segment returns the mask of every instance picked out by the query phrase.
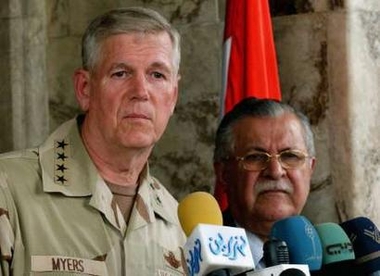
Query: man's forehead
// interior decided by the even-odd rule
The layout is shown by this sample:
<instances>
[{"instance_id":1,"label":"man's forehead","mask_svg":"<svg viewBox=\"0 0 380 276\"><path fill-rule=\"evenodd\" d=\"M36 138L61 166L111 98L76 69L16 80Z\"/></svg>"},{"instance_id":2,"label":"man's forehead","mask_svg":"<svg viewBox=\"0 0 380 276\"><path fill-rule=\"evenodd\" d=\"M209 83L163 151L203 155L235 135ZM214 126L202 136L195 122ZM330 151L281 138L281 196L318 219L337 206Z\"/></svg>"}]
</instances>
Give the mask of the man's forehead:
<instances>
[{"instance_id":1,"label":"man's forehead","mask_svg":"<svg viewBox=\"0 0 380 276\"><path fill-rule=\"evenodd\" d=\"M305 144L304 137L304 130L297 116L291 113L286 113L273 117L271 116L259 117L248 116L239 120L234 124L233 129L236 142L259 144L268 144L272 142L284 143L288 140L298 144L302 142L303 146Z\"/></svg>"}]
</instances>

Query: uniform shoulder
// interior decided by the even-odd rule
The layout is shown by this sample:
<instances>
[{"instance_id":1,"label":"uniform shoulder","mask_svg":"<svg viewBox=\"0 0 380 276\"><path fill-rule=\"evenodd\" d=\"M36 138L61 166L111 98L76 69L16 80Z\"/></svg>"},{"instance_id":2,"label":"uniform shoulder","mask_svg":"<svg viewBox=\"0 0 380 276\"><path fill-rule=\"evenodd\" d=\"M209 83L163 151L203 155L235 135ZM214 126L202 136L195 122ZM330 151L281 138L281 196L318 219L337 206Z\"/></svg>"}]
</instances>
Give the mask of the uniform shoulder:
<instances>
[{"instance_id":1,"label":"uniform shoulder","mask_svg":"<svg viewBox=\"0 0 380 276\"><path fill-rule=\"evenodd\" d=\"M22 150L4 153L0 154L0 171L6 172L8 173L17 174L17 172L21 172L24 168L32 166L33 167L37 166L38 162L39 162L38 157L38 150L36 149L24 149L26 150Z\"/></svg>"},{"instance_id":2,"label":"uniform shoulder","mask_svg":"<svg viewBox=\"0 0 380 276\"><path fill-rule=\"evenodd\" d=\"M12 160L23 159L37 159L38 157L38 149L36 148L32 148L34 149L27 149L15 151L13 151L2 153L0 155L0 162L4 162Z\"/></svg>"}]
</instances>

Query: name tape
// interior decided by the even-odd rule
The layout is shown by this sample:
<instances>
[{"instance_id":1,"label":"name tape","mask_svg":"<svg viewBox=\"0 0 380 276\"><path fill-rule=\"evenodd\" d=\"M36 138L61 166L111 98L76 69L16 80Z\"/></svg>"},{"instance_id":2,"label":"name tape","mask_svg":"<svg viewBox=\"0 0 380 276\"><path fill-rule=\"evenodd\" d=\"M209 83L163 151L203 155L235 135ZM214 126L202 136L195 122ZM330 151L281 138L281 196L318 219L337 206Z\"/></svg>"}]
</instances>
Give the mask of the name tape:
<instances>
[{"instance_id":1,"label":"name tape","mask_svg":"<svg viewBox=\"0 0 380 276\"><path fill-rule=\"evenodd\" d=\"M31 256L31 267L33 272L51 272L55 271L72 272L88 274L98 276L103 276L107 275L107 271L105 263L101 261L80 258L61 256Z\"/></svg>"}]
</instances>

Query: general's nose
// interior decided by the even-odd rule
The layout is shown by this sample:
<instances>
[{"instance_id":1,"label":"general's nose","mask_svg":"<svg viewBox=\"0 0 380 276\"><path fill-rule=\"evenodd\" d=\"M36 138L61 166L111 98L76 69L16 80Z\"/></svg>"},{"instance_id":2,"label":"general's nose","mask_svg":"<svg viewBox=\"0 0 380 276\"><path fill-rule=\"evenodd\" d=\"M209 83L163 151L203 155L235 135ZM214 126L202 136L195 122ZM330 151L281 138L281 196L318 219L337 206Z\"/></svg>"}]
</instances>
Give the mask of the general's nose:
<instances>
[{"instance_id":1,"label":"general's nose","mask_svg":"<svg viewBox=\"0 0 380 276\"><path fill-rule=\"evenodd\" d=\"M148 99L148 94L149 96L148 90L149 92L148 86L148 82L144 74L136 74L133 78L131 83L130 92L130 98L133 99L140 99L144 100Z\"/></svg>"}]
</instances>

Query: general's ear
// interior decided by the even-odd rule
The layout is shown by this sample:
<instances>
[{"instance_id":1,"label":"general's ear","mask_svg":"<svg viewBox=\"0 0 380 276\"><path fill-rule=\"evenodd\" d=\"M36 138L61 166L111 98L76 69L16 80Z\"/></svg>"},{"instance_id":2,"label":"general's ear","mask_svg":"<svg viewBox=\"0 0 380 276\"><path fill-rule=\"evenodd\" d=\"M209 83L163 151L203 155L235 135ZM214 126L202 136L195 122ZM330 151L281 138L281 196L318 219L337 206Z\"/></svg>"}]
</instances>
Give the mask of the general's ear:
<instances>
[{"instance_id":1,"label":"general's ear","mask_svg":"<svg viewBox=\"0 0 380 276\"><path fill-rule=\"evenodd\" d=\"M89 107L90 97L90 73L87 71L83 69L79 69L74 72L73 80L76 98L79 105L81 109L85 112L87 111Z\"/></svg>"},{"instance_id":2,"label":"general's ear","mask_svg":"<svg viewBox=\"0 0 380 276\"><path fill-rule=\"evenodd\" d=\"M173 96L171 104L171 114L173 114L178 100L178 85L174 88L173 92Z\"/></svg>"},{"instance_id":3,"label":"general's ear","mask_svg":"<svg viewBox=\"0 0 380 276\"><path fill-rule=\"evenodd\" d=\"M310 164L311 172L313 172L315 168L316 162L316 158L314 157L312 157L310 161Z\"/></svg>"}]
</instances>

